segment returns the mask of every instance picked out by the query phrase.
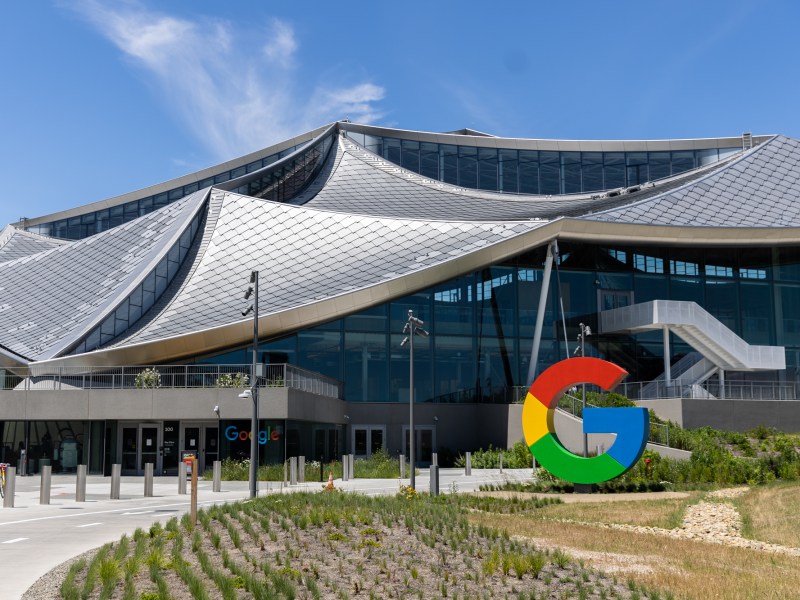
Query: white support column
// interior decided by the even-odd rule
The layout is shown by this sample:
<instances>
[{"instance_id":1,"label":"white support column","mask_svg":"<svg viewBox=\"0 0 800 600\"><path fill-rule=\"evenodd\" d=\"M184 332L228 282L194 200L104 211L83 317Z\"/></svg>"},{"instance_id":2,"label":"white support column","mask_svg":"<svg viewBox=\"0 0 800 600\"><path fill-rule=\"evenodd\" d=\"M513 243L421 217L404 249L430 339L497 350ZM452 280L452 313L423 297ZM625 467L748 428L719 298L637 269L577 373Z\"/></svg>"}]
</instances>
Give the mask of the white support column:
<instances>
[{"instance_id":1,"label":"white support column","mask_svg":"<svg viewBox=\"0 0 800 600\"><path fill-rule=\"evenodd\" d=\"M669 330L666 326L662 328L663 334L663 354L664 368L665 390L667 390L672 386L671 367L671 355L669 339Z\"/></svg>"},{"instance_id":2,"label":"white support column","mask_svg":"<svg viewBox=\"0 0 800 600\"><path fill-rule=\"evenodd\" d=\"M725 386L725 374L724 370L721 366L718 370L719 381L720 385L720 399L725 399L726 395Z\"/></svg>"},{"instance_id":3,"label":"white support column","mask_svg":"<svg viewBox=\"0 0 800 600\"><path fill-rule=\"evenodd\" d=\"M548 246L540 294L532 348L526 384L530 386L535 378L537 369L544 315L545 314L553 261L553 246L555 242L551 242Z\"/></svg>"}]
</instances>

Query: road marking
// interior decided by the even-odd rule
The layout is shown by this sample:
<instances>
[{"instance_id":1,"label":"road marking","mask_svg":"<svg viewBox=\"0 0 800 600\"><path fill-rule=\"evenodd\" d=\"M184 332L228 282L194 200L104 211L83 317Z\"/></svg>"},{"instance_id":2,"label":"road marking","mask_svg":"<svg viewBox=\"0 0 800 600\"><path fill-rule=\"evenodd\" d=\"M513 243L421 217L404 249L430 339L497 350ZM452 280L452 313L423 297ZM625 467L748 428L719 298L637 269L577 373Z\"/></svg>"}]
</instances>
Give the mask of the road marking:
<instances>
[{"instance_id":1,"label":"road marking","mask_svg":"<svg viewBox=\"0 0 800 600\"><path fill-rule=\"evenodd\" d=\"M156 512L153 510L143 510L145 511L129 512L123 512L122 515L138 515L151 513Z\"/></svg>"},{"instance_id":2,"label":"road marking","mask_svg":"<svg viewBox=\"0 0 800 600\"><path fill-rule=\"evenodd\" d=\"M23 538L17 538L9 540L2 542L4 544L11 544L23 541L28 539L30 538L21 537Z\"/></svg>"},{"instance_id":3,"label":"road marking","mask_svg":"<svg viewBox=\"0 0 800 600\"><path fill-rule=\"evenodd\" d=\"M96 523L92 523L75 526L78 528L82 528L100 525L102 525L102 523L98 522L94 522Z\"/></svg>"},{"instance_id":4,"label":"road marking","mask_svg":"<svg viewBox=\"0 0 800 600\"><path fill-rule=\"evenodd\" d=\"M86 516L103 514L116 513L127 510L123 508L100 511L96 511L87 513L80 513L62 514L54 516L39 517L6 522L0 523L0 527L9 525L48 520ZM244 498L234 498L215 500L208 500L198 501L198 505L208 504L211 505L222 502L235 502ZM190 506L190 502L182 502L180 503L157 505L151 507L153 508L160 508Z\"/></svg>"}]
</instances>

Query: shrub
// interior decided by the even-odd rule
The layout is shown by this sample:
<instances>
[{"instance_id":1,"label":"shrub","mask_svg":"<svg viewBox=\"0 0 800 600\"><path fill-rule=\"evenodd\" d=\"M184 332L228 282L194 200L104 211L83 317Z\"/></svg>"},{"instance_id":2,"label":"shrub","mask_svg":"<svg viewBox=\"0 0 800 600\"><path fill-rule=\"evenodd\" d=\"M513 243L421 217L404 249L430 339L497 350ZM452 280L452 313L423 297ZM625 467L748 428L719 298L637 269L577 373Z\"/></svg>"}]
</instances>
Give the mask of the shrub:
<instances>
[{"instance_id":1,"label":"shrub","mask_svg":"<svg viewBox=\"0 0 800 600\"><path fill-rule=\"evenodd\" d=\"M249 383L249 376L246 374L238 372L234 374L228 373L224 373L219 376L216 381L216 387L223 388L245 388Z\"/></svg>"},{"instance_id":2,"label":"shrub","mask_svg":"<svg viewBox=\"0 0 800 600\"><path fill-rule=\"evenodd\" d=\"M146 368L138 373L135 377L134 383L137 389L153 389L160 388L161 386L160 372L154 368Z\"/></svg>"}]
</instances>

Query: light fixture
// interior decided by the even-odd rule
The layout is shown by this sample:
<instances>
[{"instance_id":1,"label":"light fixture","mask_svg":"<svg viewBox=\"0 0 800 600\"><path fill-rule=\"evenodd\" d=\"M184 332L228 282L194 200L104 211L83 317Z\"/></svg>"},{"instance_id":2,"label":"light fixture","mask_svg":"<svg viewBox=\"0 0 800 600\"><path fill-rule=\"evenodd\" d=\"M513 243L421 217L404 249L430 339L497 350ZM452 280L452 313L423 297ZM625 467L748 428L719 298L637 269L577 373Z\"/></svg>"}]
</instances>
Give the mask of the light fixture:
<instances>
[{"instance_id":1,"label":"light fixture","mask_svg":"<svg viewBox=\"0 0 800 600\"><path fill-rule=\"evenodd\" d=\"M413 410L414 404L414 336L419 335L423 337L428 337L429 333L421 327L424 324L422 320L413 316L413 310L408 310L408 319L403 329L402 333L406 336L400 343L401 347L409 343L409 451L410 473L410 487L415 490L415 441L414 414Z\"/></svg>"},{"instance_id":2,"label":"light fixture","mask_svg":"<svg viewBox=\"0 0 800 600\"><path fill-rule=\"evenodd\" d=\"M252 392L249 388L244 390L238 394L238 397L242 399L247 399L252 397Z\"/></svg>"},{"instance_id":3,"label":"light fixture","mask_svg":"<svg viewBox=\"0 0 800 600\"><path fill-rule=\"evenodd\" d=\"M220 414L220 410L219 405L215 405L213 409L213 411L219 418Z\"/></svg>"}]
</instances>

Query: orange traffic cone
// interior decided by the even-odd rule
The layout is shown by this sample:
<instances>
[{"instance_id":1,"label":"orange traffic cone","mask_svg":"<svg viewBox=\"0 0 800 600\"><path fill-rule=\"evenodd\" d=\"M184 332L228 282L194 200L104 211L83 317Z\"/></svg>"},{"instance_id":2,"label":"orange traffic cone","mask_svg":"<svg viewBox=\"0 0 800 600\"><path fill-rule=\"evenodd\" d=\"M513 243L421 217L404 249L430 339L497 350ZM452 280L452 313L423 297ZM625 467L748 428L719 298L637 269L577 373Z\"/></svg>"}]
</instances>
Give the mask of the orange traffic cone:
<instances>
[{"instance_id":1,"label":"orange traffic cone","mask_svg":"<svg viewBox=\"0 0 800 600\"><path fill-rule=\"evenodd\" d=\"M331 470L329 473L329 478L327 484L325 487L326 492L327 491L335 490L333 476Z\"/></svg>"}]
</instances>

